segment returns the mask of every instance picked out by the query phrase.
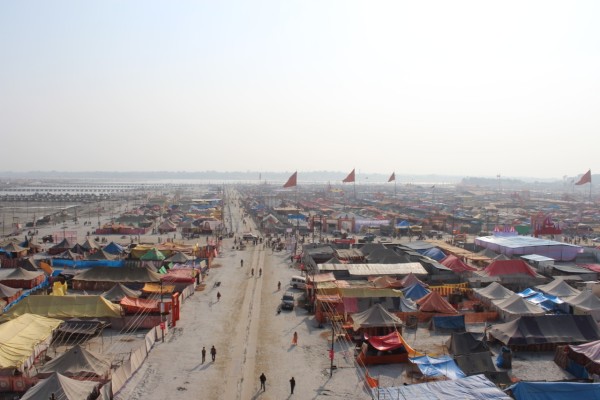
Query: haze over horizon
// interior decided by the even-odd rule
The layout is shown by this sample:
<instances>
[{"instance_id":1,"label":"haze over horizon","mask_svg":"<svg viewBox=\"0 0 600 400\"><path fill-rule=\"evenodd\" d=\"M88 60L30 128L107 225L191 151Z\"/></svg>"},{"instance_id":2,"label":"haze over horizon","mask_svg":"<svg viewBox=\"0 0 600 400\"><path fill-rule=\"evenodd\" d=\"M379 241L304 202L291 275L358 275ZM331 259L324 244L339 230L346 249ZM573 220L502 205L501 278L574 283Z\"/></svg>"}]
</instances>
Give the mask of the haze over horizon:
<instances>
[{"instance_id":1,"label":"haze over horizon","mask_svg":"<svg viewBox=\"0 0 600 400\"><path fill-rule=\"evenodd\" d=\"M173 3L154 1L129 1L49 2L33 0L0 3L0 49L4 57L0 74L0 127L4 150L0 171L280 171L355 171L363 173L488 177L560 179L598 170L596 152L600 128L600 26L596 23L600 2L531 1L491 3L473 1L425 2L384 1L373 3L354 1L302 2L184 1Z\"/></svg>"}]
</instances>

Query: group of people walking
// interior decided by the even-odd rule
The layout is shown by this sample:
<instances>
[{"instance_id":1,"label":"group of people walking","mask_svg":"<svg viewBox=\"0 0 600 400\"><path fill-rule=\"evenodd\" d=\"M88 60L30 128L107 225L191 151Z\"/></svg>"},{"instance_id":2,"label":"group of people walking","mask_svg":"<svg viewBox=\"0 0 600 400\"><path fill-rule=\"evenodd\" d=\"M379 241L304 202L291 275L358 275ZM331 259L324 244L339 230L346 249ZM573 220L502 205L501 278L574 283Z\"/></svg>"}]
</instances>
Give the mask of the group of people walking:
<instances>
[{"instance_id":1,"label":"group of people walking","mask_svg":"<svg viewBox=\"0 0 600 400\"><path fill-rule=\"evenodd\" d=\"M260 388L263 392L266 391L266 381L267 379L263 371L259 377L260 384ZM293 375L289 381L290 385L291 394L294 394L295 384L296 386L295 377L294 379Z\"/></svg>"},{"instance_id":2,"label":"group of people walking","mask_svg":"<svg viewBox=\"0 0 600 400\"><path fill-rule=\"evenodd\" d=\"M212 362L215 362L216 358L216 354L217 352L215 346L213 345L210 350L210 353L212 358ZM204 364L206 356L206 350L204 346L203 347L201 351L202 359L202 364Z\"/></svg>"}]
</instances>

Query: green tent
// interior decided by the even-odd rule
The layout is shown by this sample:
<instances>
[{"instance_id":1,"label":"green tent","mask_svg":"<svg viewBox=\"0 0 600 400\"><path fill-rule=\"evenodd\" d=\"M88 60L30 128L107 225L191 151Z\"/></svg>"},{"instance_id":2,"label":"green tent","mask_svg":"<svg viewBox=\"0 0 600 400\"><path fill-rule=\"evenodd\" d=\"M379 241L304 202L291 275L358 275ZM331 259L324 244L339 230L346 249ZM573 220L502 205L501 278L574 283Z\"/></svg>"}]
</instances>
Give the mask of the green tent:
<instances>
[{"instance_id":1,"label":"green tent","mask_svg":"<svg viewBox=\"0 0 600 400\"><path fill-rule=\"evenodd\" d=\"M150 261L162 261L166 258L164 254L155 248L153 248L139 258L141 259L139 260Z\"/></svg>"}]
</instances>

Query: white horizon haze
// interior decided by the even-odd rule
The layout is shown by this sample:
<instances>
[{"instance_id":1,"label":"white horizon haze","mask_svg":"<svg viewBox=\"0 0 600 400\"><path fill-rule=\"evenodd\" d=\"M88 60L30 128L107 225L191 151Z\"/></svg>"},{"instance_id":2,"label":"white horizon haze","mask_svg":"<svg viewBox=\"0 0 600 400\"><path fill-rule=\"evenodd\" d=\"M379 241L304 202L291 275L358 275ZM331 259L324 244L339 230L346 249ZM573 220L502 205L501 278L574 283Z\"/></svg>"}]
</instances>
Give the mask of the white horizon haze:
<instances>
[{"instance_id":1,"label":"white horizon haze","mask_svg":"<svg viewBox=\"0 0 600 400\"><path fill-rule=\"evenodd\" d=\"M179 1L90 1L86 2L33 0L0 3L0 50L4 56L0 72L0 130L4 152L0 162L0 171L300 171L360 171L364 173L501 177L561 178L598 170L596 152L600 139L600 25L596 23L600 2L510 1L499 3L471 1L381 2L339 1Z\"/></svg>"}]
</instances>

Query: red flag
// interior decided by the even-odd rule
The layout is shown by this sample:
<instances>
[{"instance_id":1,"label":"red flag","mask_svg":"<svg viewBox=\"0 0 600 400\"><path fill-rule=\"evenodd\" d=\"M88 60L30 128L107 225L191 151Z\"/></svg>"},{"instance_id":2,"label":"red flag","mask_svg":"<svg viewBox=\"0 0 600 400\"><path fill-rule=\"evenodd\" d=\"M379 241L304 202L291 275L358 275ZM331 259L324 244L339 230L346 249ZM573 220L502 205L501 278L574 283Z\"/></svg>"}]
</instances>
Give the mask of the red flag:
<instances>
[{"instance_id":1,"label":"red flag","mask_svg":"<svg viewBox=\"0 0 600 400\"><path fill-rule=\"evenodd\" d=\"M342 182L345 183L355 182L355 170L354 168Z\"/></svg>"},{"instance_id":2,"label":"red flag","mask_svg":"<svg viewBox=\"0 0 600 400\"><path fill-rule=\"evenodd\" d=\"M372 378L367 371L365 374L366 381L367 385L371 388L374 388L379 386L379 379Z\"/></svg>"},{"instance_id":3,"label":"red flag","mask_svg":"<svg viewBox=\"0 0 600 400\"><path fill-rule=\"evenodd\" d=\"M590 169L574 184L577 185L582 185L587 183L591 183L591 169Z\"/></svg>"},{"instance_id":4,"label":"red flag","mask_svg":"<svg viewBox=\"0 0 600 400\"><path fill-rule=\"evenodd\" d=\"M389 182L395 181L395 172L393 172L389 178L388 181Z\"/></svg>"},{"instance_id":5,"label":"red flag","mask_svg":"<svg viewBox=\"0 0 600 400\"><path fill-rule=\"evenodd\" d=\"M283 188L295 187L297 184L297 171L291 175L287 181L283 186Z\"/></svg>"}]
</instances>

